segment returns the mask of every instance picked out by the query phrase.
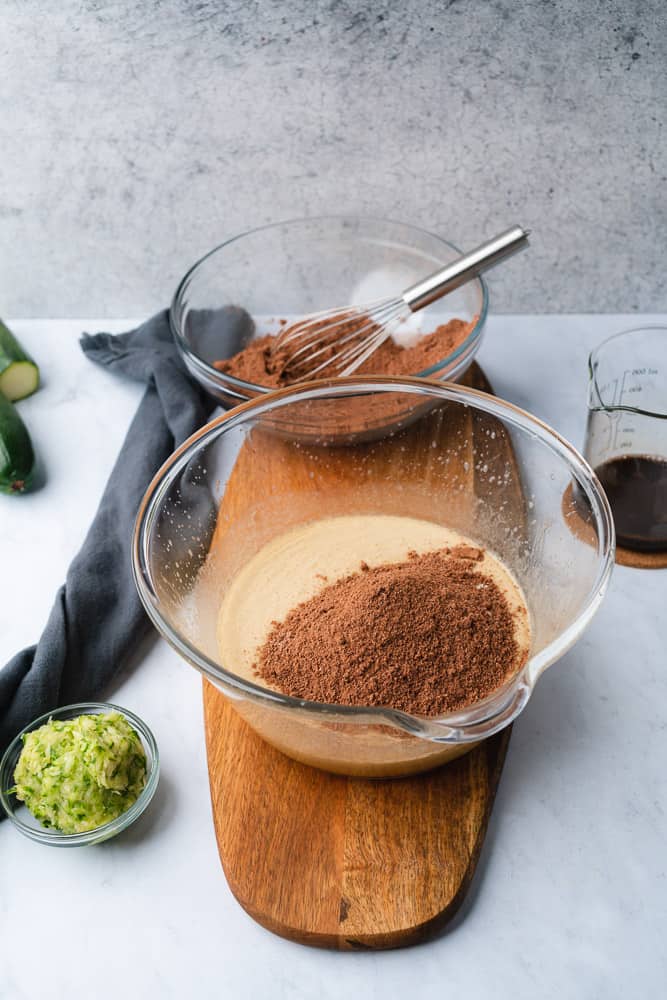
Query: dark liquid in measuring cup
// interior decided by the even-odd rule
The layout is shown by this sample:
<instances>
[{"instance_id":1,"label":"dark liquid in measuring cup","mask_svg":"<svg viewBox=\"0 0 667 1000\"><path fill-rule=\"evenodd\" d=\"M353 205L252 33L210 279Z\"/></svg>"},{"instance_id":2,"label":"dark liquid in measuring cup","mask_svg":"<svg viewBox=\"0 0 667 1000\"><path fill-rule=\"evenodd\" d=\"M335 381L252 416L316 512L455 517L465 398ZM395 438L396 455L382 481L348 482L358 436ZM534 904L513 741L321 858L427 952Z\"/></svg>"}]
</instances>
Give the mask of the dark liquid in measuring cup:
<instances>
[{"instance_id":1,"label":"dark liquid in measuring cup","mask_svg":"<svg viewBox=\"0 0 667 1000\"><path fill-rule=\"evenodd\" d=\"M606 491L613 512L618 544L628 548L638 550L667 550L667 460L653 457L640 455L615 458L596 468L596 473Z\"/></svg>"}]
</instances>

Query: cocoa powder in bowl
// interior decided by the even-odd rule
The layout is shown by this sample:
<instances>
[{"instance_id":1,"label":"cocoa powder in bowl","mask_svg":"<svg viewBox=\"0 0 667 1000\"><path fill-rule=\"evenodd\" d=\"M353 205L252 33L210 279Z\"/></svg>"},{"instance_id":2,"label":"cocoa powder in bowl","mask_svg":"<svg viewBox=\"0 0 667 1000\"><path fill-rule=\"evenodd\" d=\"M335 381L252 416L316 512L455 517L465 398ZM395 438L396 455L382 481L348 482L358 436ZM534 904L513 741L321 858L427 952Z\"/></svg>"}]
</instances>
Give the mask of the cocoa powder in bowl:
<instances>
[{"instance_id":1,"label":"cocoa powder in bowl","mask_svg":"<svg viewBox=\"0 0 667 1000\"><path fill-rule=\"evenodd\" d=\"M362 563L360 571L335 582L289 612L282 622L276 622L258 653L254 669L262 680L293 697L332 704L364 706L386 706L429 717L460 710L487 697L521 666L513 616L506 598L494 580L473 565L484 556L482 550L463 545L420 555L412 553L406 561L370 568Z\"/></svg>"},{"instance_id":2,"label":"cocoa powder in bowl","mask_svg":"<svg viewBox=\"0 0 667 1000\"><path fill-rule=\"evenodd\" d=\"M456 318L439 326L432 332L421 337L412 346L402 346L389 337L357 370L354 374L401 375L416 374L446 359L465 341L474 327L478 317L474 317L470 323ZM251 341L249 345L232 357L214 362L214 367L218 370L247 382L269 388L279 388L299 379L288 374L283 366L280 355L274 358L272 351L275 341L274 335L266 335ZM322 376L334 374L325 371Z\"/></svg>"}]
</instances>

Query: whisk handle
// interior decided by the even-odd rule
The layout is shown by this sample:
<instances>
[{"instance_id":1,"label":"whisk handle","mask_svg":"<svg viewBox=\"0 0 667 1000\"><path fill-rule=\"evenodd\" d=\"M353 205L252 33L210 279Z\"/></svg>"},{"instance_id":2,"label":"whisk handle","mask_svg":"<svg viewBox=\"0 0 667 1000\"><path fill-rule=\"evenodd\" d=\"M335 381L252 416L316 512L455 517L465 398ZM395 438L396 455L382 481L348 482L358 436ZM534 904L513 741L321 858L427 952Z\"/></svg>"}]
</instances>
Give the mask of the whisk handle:
<instances>
[{"instance_id":1,"label":"whisk handle","mask_svg":"<svg viewBox=\"0 0 667 1000\"><path fill-rule=\"evenodd\" d=\"M463 255L451 263L405 290L401 297L411 310L415 312L469 281L507 257L527 246L529 231L519 226L514 226L470 252Z\"/></svg>"}]
</instances>

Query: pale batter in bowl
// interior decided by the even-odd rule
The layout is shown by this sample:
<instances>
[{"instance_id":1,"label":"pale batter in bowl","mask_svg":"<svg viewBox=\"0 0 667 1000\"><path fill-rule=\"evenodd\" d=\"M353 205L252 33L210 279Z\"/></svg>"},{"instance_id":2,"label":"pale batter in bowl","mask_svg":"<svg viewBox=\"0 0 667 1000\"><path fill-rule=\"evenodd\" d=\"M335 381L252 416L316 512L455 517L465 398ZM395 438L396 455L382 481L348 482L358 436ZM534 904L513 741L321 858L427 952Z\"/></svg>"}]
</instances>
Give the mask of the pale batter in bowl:
<instances>
[{"instance_id":1,"label":"pale batter in bowl","mask_svg":"<svg viewBox=\"0 0 667 1000\"><path fill-rule=\"evenodd\" d=\"M474 541L440 524L411 517L372 514L332 517L303 524L276 537L257 552L235 576L221 604L217 626L217 637L220 660L228 669L250 681L259 682L254 667L258 652L276 621L282 621L295 606L311 598L329 584L358 571L362 562L371 567L405 561L410 551L419 554L465 545L475 547ZM517 582L500 560L484 549L482 559L470 564L474 571L492 579L506 598L514 624L518 655L514 664L508 664L508 676L520 668L528 657L531 642L529 618L525 599Z\"/></svg>"}]
</instances>

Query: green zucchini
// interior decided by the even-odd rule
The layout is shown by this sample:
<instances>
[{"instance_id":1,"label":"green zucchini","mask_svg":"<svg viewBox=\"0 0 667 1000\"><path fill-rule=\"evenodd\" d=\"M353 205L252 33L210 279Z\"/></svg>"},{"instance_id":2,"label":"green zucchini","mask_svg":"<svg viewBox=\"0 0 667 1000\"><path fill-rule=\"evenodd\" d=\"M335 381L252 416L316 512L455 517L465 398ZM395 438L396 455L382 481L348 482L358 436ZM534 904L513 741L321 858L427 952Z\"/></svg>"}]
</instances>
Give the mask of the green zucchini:
<instances>
[{"instance_id":1,"label":"green zucchini","mask_svg":"<svg viewBox=\"0 0 667 1000\"><path fill-rule=\"evenodd\" d=\"M33 479L35 460L30 436L21 418L13 405L0 392L0 492L9 493L19 493L29 488Z\"/></svg>"},{"instance_id":2,"label":"green zucchini","mask_svg":"<svg viewBox=\"0 0 667 1000\"><path fill-rule=\"evenodd\" d=\"M39 385L39 369L35 362L27 355L6 325L0 319L0 393L12 402L21 399L35 392Z\"/></svg>"}]
</instances>

